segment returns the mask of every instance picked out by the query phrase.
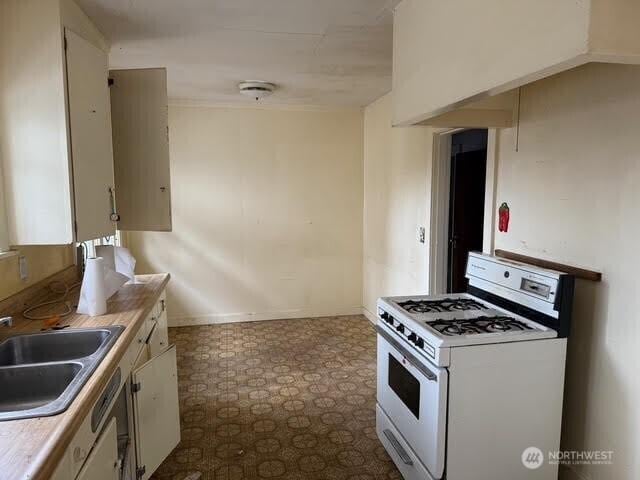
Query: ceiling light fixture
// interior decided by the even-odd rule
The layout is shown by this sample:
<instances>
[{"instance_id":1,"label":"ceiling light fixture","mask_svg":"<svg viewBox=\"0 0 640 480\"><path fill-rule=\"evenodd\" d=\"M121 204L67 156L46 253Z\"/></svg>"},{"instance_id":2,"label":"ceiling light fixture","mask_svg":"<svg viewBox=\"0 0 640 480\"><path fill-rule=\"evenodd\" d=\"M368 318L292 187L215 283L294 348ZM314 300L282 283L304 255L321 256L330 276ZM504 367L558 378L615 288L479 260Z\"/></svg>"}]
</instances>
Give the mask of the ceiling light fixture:
<instances>
[{"instance_id":1,"label":"ceiling light fixture","mask_svg":"<svg viewBox=\"0 0 640 480\"><path fill-rule=\"evenodd\" d=\"M238 88L242 94L253 98L257 101L268 96L272 94L276 87L276 85L270 82L251 80L247 80L239 83Z\"/></svg>"}]
</instances>

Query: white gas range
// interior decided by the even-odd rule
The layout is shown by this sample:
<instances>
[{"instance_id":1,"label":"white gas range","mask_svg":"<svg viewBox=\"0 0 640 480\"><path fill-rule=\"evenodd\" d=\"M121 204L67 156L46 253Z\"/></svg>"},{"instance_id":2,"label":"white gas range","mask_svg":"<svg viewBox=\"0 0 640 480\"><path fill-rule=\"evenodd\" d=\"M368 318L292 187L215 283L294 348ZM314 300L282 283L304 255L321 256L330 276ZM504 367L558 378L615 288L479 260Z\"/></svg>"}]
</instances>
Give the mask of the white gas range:
<instances>
[{"instance_id":1,"label":"white gas range","mask_svg":"<svg viewBox=\"0 0 640 480\"><path fill-rule=\"evenodd\" d=\"M379 437L406 480L466 480L557 479L557 466L545 461L536 466L521 456L530 446L545 452L559 450L566 344L572 307L574 280L569 275L471 252L467 266L468 292L463 294L424 296L387 297L378 299L378 352L377 429Z\"/></svg>"}]
</instances>

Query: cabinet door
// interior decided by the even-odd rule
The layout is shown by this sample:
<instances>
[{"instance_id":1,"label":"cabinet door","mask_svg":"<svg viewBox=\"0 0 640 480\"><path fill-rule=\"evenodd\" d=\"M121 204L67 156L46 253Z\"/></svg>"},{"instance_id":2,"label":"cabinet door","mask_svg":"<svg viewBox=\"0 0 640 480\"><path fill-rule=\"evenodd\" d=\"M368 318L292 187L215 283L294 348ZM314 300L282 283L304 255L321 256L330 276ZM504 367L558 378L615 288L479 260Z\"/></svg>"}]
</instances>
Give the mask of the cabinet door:
<instances>
[{"instance_id":1,"label":"cabinet door","mask_svg":"<svg viewBox=\"0 0 640 480\"><path fill-rule=\"evenodd\" d=\"M118 480L119 476L118 459L116 418L112 418L110 422L100 436L94 446L84 465L76 478L78 480Z\"/></svg>"},{"instance_id":2,"label":"cabinet door","mask_svg":"<svg viewBox=\"0 0 640 480\"><path fill-rule=\"evenodd\" d=\"M166 303L164 299L158 302L156 316L156 324L149 340L149 350L152 357L157 355L168 347L168 334L167 315L165 305Z\"/></svg>"},{"instance_id":3,"label":"cabinet door","mask_svg":"<svg viewBox=\"0 0 640 480\"><path fill-rule=\"evenodd\" d=\"M172 231L168 128L167 83L165 68L154 69L110 70L113 143L115 174L120 230Z\"/></svg>"},{"instance_id":4,"label":"cabinet door","mask_svg":"<svg viewBox=\"0 0 640 480\"><path fill-rule=\"evenodd\" d=\"M176 346L172 346L159 355L153 358L133 372L134 392L134 416L136 439L136 451L138 468L145 470L141 480L148 479L180 441L180 432L176 356Z\"/></svg>"},{"instance_id":5,"label":"cabinet door","mask_svg":"<svg viewBox=\"0 0 640 480\"><path fill-rule=\"evenodd\" d=\"M142 348L137 357L133 365L133 368L136 369L140 367L149 361L151 357L150 352L149 345L145 343L144 347Z\"/></svg>"},{"instance_id":6,"label":"cabinet door","mask_svg":"<svg viewBox=\"0 0 640 480\"><path fill-rule=\"evenodd\" d=\"M73 473L71 458L71 452L67 451L49 480L68 480L73 477Z\"/></svg>"},{"instance_id":7,"label":"cabinet door","mask_svg":"<svg viewBox=\"0 0 640 480\"><path fill-rule=\"evenodd\" d=\"M68 102L69 110L69 133L71 141L71 149L76 230L76 241L82 241L115 234L115 223L111 220L112 206L110 190L113 186L114 178L111 133L110 103L108 85L108 61L107 54L68 29L65 29Z\"/></svg>"}]
</instances>

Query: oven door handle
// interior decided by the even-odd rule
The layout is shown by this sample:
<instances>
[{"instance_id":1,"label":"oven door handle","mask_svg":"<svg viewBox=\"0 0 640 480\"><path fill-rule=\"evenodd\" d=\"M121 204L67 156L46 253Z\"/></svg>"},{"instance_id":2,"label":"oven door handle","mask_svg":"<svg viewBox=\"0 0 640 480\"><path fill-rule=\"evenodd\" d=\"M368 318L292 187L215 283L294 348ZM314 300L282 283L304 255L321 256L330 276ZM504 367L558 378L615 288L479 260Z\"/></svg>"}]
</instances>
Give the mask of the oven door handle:
<instances>
[{"instance_id":1,"label":"oven door handle","mask_svg":"<svg viewBox=\"0 0 640 480\"><path fill-rule=\"evenodd\" d=\"M407 349L403 346L386 331L381 326L377 325L376 327L377 333L405 358L411 365L419 371L430 381L437 382L437 375L430 370Z\"/></svg>"},{"instance_id":2,"label":"oven door handle","mask_svg":"<svg viewBox=\"0 0 640 480\"><path fill-rule=\"evenodd\" d=\"M395 437L395 435L388 428L382 431L400 457L404 464L411 466L413 465L413 462L405 450Z\"/></svg>"}]
</instances>

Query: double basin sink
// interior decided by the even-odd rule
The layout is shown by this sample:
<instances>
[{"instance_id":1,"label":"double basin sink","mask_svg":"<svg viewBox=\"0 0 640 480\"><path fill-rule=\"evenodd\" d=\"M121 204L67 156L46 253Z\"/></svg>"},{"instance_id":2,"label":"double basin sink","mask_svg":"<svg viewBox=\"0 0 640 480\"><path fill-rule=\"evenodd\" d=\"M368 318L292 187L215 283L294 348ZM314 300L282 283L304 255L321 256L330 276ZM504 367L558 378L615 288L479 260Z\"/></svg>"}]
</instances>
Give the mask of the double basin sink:
<instances>
[{"instance_id":1,"label":"double basin sink","mask_svg":"<svg viewBox=\"0 0 640 480\"><path fill-rule=\"evenodd\" d=\"M13 420L56 415L66 410L111 348L125 327L118 326L91 329L71 329L13 336L0 343L0 421Z\"/></svg>"}]
</instances>

